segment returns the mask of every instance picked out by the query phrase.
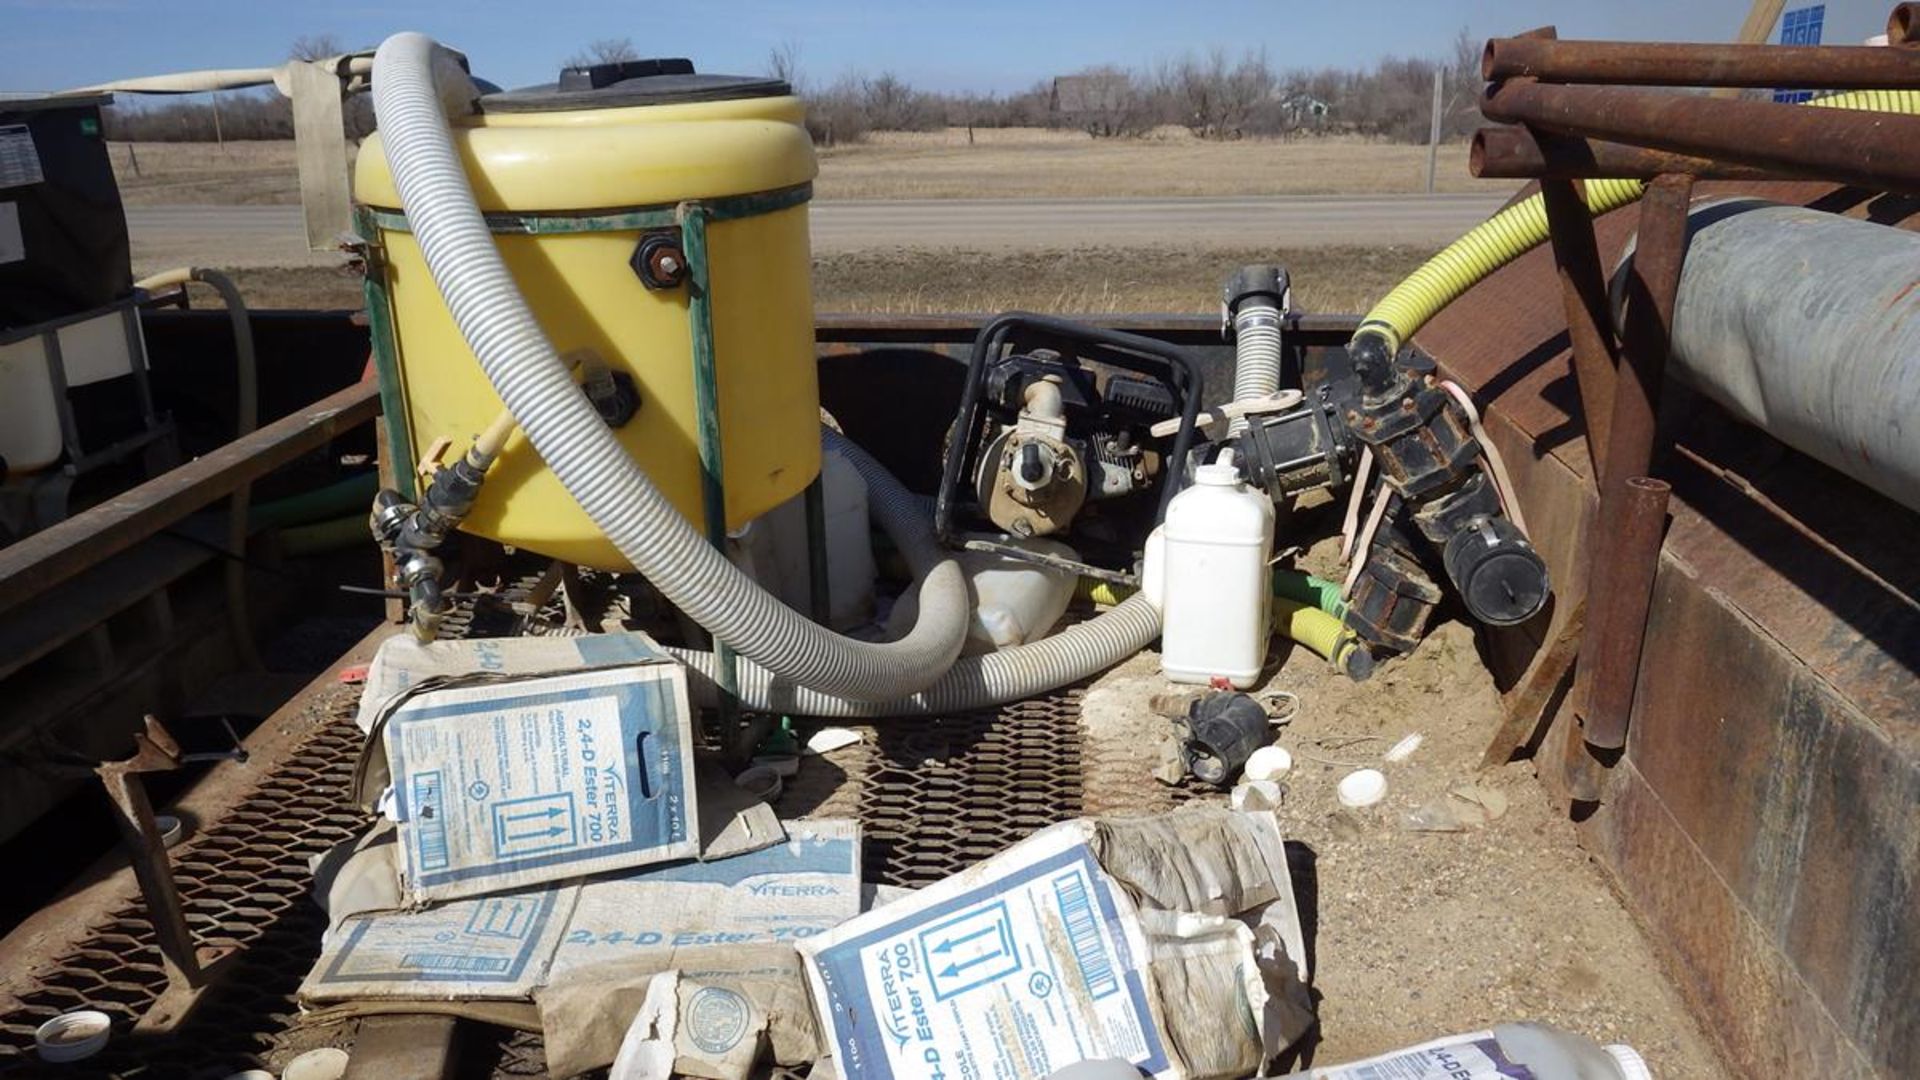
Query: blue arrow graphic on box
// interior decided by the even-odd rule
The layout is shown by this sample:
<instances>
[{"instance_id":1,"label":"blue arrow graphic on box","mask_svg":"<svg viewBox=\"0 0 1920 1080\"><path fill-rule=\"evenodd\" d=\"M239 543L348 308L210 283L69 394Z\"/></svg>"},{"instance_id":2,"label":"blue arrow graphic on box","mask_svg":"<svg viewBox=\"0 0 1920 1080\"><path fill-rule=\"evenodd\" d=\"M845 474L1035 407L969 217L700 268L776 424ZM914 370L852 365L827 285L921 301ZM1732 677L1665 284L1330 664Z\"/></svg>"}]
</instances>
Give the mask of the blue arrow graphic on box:
<instances>
[{"instance_id":1,"label":"blue arrow graphic on box","mask_svg":"<svg viewBox=\"0 0 1920 1080\"><path fill-rule=\"evenodd\" d=\"M548 795L532 796L497 804L492 807L494 844L497 855L508 859L577 848L580 844L579 829L572 792L560 792Z\"/></svg>"},{"instance_id":2,"label":"blue arrow graphic on box","mask_svg":"<svg viewBox=\"0 0 1920 1080\"><path fill-rule=\"evenodd\" d=\"M956 938L948 938L933 948L933 952L937 954L944 954L950 952L956 946L990 935L998 935L1000 928L1000 924L992 923L980 929Z\"/></svg>"}]
</instances>

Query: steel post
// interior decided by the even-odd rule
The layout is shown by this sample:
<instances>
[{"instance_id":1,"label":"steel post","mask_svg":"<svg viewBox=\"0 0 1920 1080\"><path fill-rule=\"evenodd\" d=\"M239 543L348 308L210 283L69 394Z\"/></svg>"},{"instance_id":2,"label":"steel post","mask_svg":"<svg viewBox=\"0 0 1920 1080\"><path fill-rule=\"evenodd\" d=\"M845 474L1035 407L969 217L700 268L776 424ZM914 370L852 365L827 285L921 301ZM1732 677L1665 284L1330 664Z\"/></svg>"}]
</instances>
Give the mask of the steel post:
<instances>
[{"instance_id":1,"label":"steel post","mask_svg":"<svg viewBox=\"0 0 1920 1080\"><path fill-rule=\"evenodd\" d=\"M1609 593L1592 597L1601 616L1611 624L1593 652L1585 699L1586 741L1606 750L1624 747L1626 725L1631 714L1645 626L1665 531L1670 484L1640 475L1625 481L1619 521L1608 523L1614 535L1614 569L1608 580Z\"/></svg>"},{"instance_id":2,"label":"steel post","mask_svg":"<svg viewBox=\"0 0 1920 1080\"><path fill-rule=\"evenodd\" d=\"M705 528L709 541L724 552L727 539L727 520L717 368L712 314L711 271L707 232L709 210L699 203L682 203L676 214L682 228L682 248L688 264L688 304ZM737 712L737 662L734 650L716 637L713 642L722 734L732 736Z\"/></svg>"},{"instance_id":3,"label":"steel post","mask_svg":"<svg viewBox=\"0 0 1920 1080\"><path fill-rule=\"evenodd\" d=\"M1613 687L1594 697L1595 682L1603 670L1629 682L1624 698L1631 705L1631 675L1636 672L1646 613L1645 595L1635 598L1630 584L1652 570L1628 562L1651 558L1644 550L1633 551L1635 502L1645 498L1633 481L1648 475L1653 457L1659 395L1669 351L1673 308L1685 252L1692 179L1682 174L1656 178L1643 198L1635 247L1628 273L1619 372L1615 385L1607 453L1600 476L1600 504L1591 534L1588 582L1589 624L1581 647L1575 700L1583 721L1585 742L1608 750L1624 747L1628 715L1619 708L1623 696Z\"/></svg>"},{"instance_id":4,"label":"steel post","mask_svg":"<svg viewBox=\"0 0 1920 1080\"><path fill-rule=\"evenodd\" d=\"M417 498L415 466L416 462L399 370L392 309L386 285L385 253L371 211L359 207L354 213L363 264L363 289L368 322L371 357L376 374L386 435L385 459L391 463L391 486L409 500Z\"/></svg>"},{"instance_id":5,"label":"steel post","mask_svg":"<svg viewBox=\"0 0 1920 1080\"><path fill-rule=\"evenodd\" d=\"M144 731L134 734L135 754L126 760L103 762L94 769L116 811L115 819L143 896L169 982L179 987L198 988L205 980L205 964L196 947L172 873L165 842L158 827L140 774L171 771L184 764L179 746L156 718L147 716Z\"/></svg>"},{"instance_id":6,"label":"steel post","mask_svg":"<svg viewBox=\"0 0 1920 1080\"><path fill-rule=\"evenodd\" d=\"M1907 187L1920 182L1920 116L1844 109L1717 99L1606 87L1548 85L1517 78L1491 88L1481 107L1488 119L1525 124L1537 130L1628 144L1820 178L1878 190Z\"/></svg>"},{"instance_id":7,"label":"steel post","mask_svg":"<svg viewBox=\"0 0 1920 1080\"><path fill-rule=\"evenodd\" d=\"M830 572L824 501L825 461L820 472L804 490L804 506L809 558L809 591L810 613L814 623L828 625L831 615Z\"/></svg>"},{"instance_id":8,"label":"steel post","mask_svg":"<svg viewBox=\"0 0 1920 1080\"><path fill-rule=\"evenodd\" d=\"M1590 213L1584 199L1571 180L1548 180L1540 185L1550 231L1551 247L1561 288L1572 352L1572 364L1585 422L1591 474L1598 480L1608 447L1617 357L1608 306L1607 291Z\"/></svg>"}]
</instances>

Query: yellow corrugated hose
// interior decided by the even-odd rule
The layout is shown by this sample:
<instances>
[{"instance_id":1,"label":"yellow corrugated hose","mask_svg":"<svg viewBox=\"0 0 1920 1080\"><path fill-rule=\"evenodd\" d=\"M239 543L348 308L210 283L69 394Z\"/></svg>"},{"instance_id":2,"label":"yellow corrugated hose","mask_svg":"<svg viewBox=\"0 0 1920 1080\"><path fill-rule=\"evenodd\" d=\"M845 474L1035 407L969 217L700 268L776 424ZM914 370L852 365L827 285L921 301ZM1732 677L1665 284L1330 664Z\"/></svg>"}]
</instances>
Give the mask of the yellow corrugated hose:
<instances>
[{"instance_id":1,"label":"yellow corrugated hose","mask_svg":"<svg viewBox=\"0 0 1920 1080\"><path fill-rule=\"evenodd\" d=\"M1373 334L1384 339L1391 355L1437 312L1491 272L1548 239L1548 226L1542 197L1537 193L1501 211L1441 251L1401 283L1367 313L1355 335ZM1810 106L1920 115L1920 90L1872 90L1840 93L1806 102ZM1643 180L1599 179L1584 184L1589 211L1597 216L1637 200L1645 189Z\"/></svg>"}]
</instances>

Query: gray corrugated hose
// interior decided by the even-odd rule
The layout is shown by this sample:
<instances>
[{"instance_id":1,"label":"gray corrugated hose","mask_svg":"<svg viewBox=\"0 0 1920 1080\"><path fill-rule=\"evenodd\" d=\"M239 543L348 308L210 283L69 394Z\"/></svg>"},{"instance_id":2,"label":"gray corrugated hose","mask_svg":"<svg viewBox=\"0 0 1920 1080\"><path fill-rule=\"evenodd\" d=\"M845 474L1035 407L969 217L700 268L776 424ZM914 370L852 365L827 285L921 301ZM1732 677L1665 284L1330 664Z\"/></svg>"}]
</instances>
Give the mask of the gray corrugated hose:
<instances>
[{"instance_id":1,"label":"gray corrugated hose","mask_svg":"<svg viewBox=\"0 0 1920 1080\"><path fill-rule=\"evenodd\" d=\"M1240 402L1264 399L1272 396L1280 387L1282 351L1282 311L1270 297L1261 295L1246 298L1234 313L1235 366L1233 400ZM1229 424L1229 433L1237 435L1248 427L1245 417L1235 417Z\"/></svg>"},{"instance_id":2,"label":"gray corrugated hose","mask_svg":"<svg viewBox=\"0 0 1920 1080\"><path fill-rule=\"evenodd\" d=\"M1143 596L1136 594L1110 611L1040 641L989 654L960 659L946 674L924 691L887 702L848 701L793 685L752 664L740 666L738 699L750 708L799 715L854 718L951 714L1027 698L1098 673L1149 646L1160 633L1160 614ZM696 704L709 705L715 701L712 654L682 649L670 649L691 671L690 689Z\"/></svg>"},{"instance_id":3,"label":"gray corrugated hose","mask_svg":"<svg viewBox=\"0 0 1920 1080\"><path fill-rule=\"evenodd\" d=\"M923 690L948 670L963 645L968 614L966 583L957 562L945 557L918 516L906 523L912 500L874 480L885 472L858 451L849 454L873 487L876 514L896 516L904 552L923 576L920 617L907 636L885 644L855 641L814 624L757 586L686 521L628 455L574 381L520 294L480 213L448 127L447 110L469 111L476 92L451 55L422 34L404 32L387 39L376 52L373 94L385 152L414 236L455 321L495 389L554 475L628 560L676 606L748 660L798 686L857 701L885 701Z\"/></svg>"},{"instance_id":4,"label":"gray corrugated hose","mask_svg":"<svg viewBox=\"0 0 1920 1080\"><path fill-rule=\"evenodd\" d=\"M447 128L447 110L470 110L474 89L450 54L416 32L389 37L375 55L374 97L386 153L414 235L461 332L499 394L551 470L631 563L683 611L743 656L741 700L751 707L827 715L888 715L976 707L1028 696L1101 671L1150 643L1159 630L1157 613L1136 600L1040 643L955 664L970 613L966 585L959 565L940 550L918 501L857 446L828 434L828 445L845 453L868 481L872 510L922 576L919 619L908 636L884 646L847 639L809 622L755 585L701 537L660 494L599 418L538 326L494 246ZM711 666L711 656L690 651L681 655L699 673ZM711 693L710 681L695 677L700 690Z\"/></svg>"}]
</instances>

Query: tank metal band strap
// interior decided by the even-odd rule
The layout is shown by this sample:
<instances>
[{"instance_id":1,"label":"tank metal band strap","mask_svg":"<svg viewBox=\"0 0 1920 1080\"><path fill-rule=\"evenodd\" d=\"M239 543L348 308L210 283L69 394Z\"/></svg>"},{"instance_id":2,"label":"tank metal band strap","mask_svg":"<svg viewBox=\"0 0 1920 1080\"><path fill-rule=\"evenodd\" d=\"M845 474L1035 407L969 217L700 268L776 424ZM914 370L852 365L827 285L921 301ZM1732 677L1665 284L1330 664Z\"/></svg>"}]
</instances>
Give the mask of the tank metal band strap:
<instances>
[{"instance_id":1,"label":"tank metal band strap","mask_svg":"<svg viewBox=\"0 0 1920 1080\"><path fill-rule=\"evenodd\" d=\"M483 216L494 234L548 235L578 233L627 232L678 227L681 223L678 213L679 203L605 211L534 214L488 213ZM710 221L727 221L768 214L806 204L811 198L813 185L809 182L768 191L696 200ZM377 229L395 232L410 232L405 212L370 208L364 211Z\"/></svg>"}]
</instances>

